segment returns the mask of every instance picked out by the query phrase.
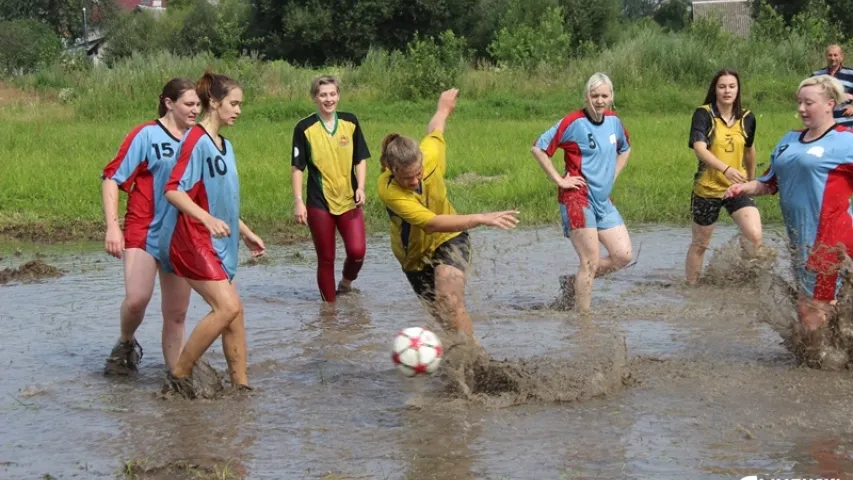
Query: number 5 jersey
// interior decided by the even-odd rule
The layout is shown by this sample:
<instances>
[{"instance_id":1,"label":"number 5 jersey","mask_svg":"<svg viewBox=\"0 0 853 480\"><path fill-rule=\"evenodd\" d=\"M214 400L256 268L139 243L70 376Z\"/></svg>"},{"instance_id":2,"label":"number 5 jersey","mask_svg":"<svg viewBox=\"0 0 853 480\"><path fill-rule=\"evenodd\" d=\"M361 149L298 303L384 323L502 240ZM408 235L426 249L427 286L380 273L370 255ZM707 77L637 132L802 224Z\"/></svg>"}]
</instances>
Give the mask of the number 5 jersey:
<instances>
[{"instance_id":1,"label":"number 5 jersey","mask_svg":"<svg viewBox=\"0 0 853 480\"><path fill-rule=\"evenodd\" d=\"M240 204L240 190L235 158L231 143L221 135L222 151L218 148L212 138L202 126L196 124L184 137L180 145L177 162L165 186L165 192L177 190L185 192L192 201L215 218L224 221L230 229L230 236L215 238L203 224L170 204L167 208L163 220L160 242L160 259L165 269L182 277L194 280L231 280L236 273L239 246Z\"/></svg>"}]
</instances>

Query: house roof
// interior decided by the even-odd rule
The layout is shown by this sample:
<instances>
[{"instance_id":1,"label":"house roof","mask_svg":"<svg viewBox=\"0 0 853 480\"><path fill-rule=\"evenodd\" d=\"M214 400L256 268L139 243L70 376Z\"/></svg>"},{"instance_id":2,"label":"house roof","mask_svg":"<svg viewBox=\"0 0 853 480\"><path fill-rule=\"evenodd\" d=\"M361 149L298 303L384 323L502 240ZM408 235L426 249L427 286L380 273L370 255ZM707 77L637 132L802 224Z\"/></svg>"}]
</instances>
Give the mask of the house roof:
<instances>
[{"instance_id":1,"label":"house roof","mask_svg":"<svg viewBox=\"0 0 853 480\"><path fill-rule=\"evenodd\" d=\"M124 11L132 11L139 6L151 6L152 2L151 0L116 0L116 4ZM166 0L161 0L161 7L165 9L167 2Z\"/></svg>"}]
</instances>

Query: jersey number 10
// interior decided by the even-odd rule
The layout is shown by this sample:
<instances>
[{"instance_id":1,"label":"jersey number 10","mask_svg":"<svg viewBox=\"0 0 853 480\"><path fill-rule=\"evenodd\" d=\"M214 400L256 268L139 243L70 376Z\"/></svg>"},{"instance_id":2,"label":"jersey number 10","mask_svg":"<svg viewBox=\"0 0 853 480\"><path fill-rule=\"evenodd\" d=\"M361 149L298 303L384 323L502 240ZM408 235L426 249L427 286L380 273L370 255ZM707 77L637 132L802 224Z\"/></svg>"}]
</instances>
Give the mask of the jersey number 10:
<instances>
[{"instance_id":1,"label":"jersey number 10","mask_svg":"<svg viewBox=\"0 0 853 480\"><path fill-rule=\"evenodd\" d=\"M216 174L221 175L225 175L227 172L227 166L224 160L221 156L217 156L213 159L209 157L206 160L208 168L210 177L214 177Z\"/></svg>"}]
</instances>

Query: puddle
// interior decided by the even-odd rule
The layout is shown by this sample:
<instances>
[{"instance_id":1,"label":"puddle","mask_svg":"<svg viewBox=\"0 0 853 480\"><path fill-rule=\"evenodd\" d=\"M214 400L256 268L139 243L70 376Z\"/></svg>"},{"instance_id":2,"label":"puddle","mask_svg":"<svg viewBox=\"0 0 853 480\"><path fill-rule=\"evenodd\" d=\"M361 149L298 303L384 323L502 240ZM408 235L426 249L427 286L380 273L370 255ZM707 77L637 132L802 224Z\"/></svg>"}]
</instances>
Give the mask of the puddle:
<instances>
[{"instance_id":1,"label":"puddle","mask_svg":"<svg viewBox=\"0 0 853 480\"><path fill-rule=\"evenodd\" d=\"M684 287L683 260L691 236L687 228L638 228L633 237L638 260L633 267L596 281L590 316L538 308L551 302L559 292L557 277L576 270L577 257L557 227L509 232L478 230L472 233L475 267L468 288L468 303L480 341L494 359L559 363L594 357L593 338L624 338L631 381L616 391L575 402L513 402L513 406L448 397L439 378L404 379L390 362L389 348L395 332L410 325L438 329L416 299L383 237L370 238L365 266L356 284L362 294L343 298L334 311L320 306L310 244L273 247L265 263L242 267L236 280L246 307L251 384L257 389L251 397L195 402L163 401L157 397L164 367L160 351L159 291L155 295L137 338L146 350L137 380L105 379L100 371L118 333L118 308L123 292L120 263L96 252L46 258L65 273L35 284L15 283L0 289L5 339L0 359L5 371L0 396L0 478L116 478L131 464L150 478L316 478L465 479L660 478L729 479L751 475L844 477L853 467L850 372L826 372L799 367L772 328L759 320L760 293L757 285ZM187 327L193 326L208 309L193 293ZM219 341L207 355L214 367L225 369ZM720 227L711 247L723 246L734 230Z\"/></svg>"}]
</instances>

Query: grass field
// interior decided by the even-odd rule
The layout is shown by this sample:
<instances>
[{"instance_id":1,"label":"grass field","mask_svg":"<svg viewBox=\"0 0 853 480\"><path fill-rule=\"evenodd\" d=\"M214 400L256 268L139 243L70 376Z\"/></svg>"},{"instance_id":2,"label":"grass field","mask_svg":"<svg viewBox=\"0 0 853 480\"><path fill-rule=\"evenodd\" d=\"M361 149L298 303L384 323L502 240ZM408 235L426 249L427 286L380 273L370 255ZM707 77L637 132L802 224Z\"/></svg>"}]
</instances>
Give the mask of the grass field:
<instances>
[{"instance_id":1,"label":"grass field","mask_svg":"<svg viewBox=\"0 0 853 480\"><path fill-rule=\"evenodd\" d=\"M69 230L62 238L85 236L97 237L102 218L99 174L129 129L144 119L108 121L81 120L60 107L33 106L12 111L7 108L0 117L0 142L3 146L0 168L0 228L8 233L36 228ZM555 186L548 181L528 151L536 137L559 119L559 115L533 120L486 120L462 99L445 132L448 143L448 180L451 199L460 214L517 208L524 226L559 222ZM692 110L680 114L622 115L633 145L631 157L613 192L613 200L628 223L661 222L681 225L689 223L689 194L697 160L686 144ZM292 128L298 117L274 122L253 116L248 105L244 117L232 128L223 132L235 145L242 186L244 219L260 232L302 232L292 225L292 194L289 178ZM426 112L415 112L399 121L389 121L392 111L380 118L371 114L360 118L373 156L369 165L367 220L371 233L386 229L386 215L375 193L379 148L383 135L393 131L415 136L422 135L430 115ZM757 112L758 171L766 168L769 152L784 132L800 125L793 112L762 114ZM759 204L765 222L779 222L780 215L775 198L761 198ZM554 160L562 163L559 151Z\"/></svg>"}]
</instances>

